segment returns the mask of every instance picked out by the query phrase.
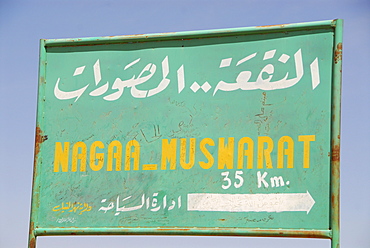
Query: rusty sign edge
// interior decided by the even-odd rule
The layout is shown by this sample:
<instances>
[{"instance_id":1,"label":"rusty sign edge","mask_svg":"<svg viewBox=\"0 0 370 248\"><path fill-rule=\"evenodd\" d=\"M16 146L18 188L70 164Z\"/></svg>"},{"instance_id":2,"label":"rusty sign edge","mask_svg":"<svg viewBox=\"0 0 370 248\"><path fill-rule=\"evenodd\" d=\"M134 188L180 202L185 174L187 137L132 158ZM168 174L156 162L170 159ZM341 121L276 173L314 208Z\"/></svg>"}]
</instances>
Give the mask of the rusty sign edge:
<instances>
[{"instance_id":1,"label":"rusty sign edge","mask_svg":"<svg viewBox=\"0 0 370 248\"><path fill-rule=\"evenodd\" d=\"M272 25L237 28L204 30L194 31L169 32L163 33L145 34L129 35L107 36L97 37L77 38L55 39L43 39L44 41L45 47L66 46L98 45L102 43L107 44L117 43L125 41L126 42L145 41L162 40L167 39L173 40L187 38L195 38L225 36L236 36L234 35L249 33L247 34L282 32L300 30L303 28L312 30L316 29L333 28L336 24L336 20L328 20L324 21L297 23L290 24Z\"/></svg>"}]
</instances>

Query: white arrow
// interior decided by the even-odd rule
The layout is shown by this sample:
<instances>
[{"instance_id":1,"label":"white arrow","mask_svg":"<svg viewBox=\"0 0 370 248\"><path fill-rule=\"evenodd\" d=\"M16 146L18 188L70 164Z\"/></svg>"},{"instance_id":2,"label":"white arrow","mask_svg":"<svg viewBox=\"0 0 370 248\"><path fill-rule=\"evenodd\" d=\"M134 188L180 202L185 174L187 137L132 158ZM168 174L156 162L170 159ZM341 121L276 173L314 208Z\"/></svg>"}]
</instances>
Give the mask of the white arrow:
<instances>
[{"instance_id":1,"label":"white arrow","mask_svg":"<svg viewBox=\"0 0 370 248\"><path fill-rule=\"evenodd\" d=\"M224 194L202 193L198 193L188 194L188 198L187 211L215 211L238 212L274 212L297 211L304 211L308 214L315 202L311 195L310 195L308 191L305 193L281 193L259 194Z\"/></svg>"}]
</instances>

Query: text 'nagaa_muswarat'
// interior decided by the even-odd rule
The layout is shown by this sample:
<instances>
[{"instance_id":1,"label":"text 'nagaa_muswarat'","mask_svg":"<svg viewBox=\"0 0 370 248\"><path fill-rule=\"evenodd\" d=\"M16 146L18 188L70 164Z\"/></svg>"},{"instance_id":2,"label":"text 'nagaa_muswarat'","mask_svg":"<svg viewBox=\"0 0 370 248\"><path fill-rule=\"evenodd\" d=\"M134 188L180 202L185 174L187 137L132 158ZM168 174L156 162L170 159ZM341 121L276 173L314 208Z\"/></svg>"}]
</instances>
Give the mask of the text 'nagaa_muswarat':
<instances>
[{"instance_id":1,"label":"text 'nagaa_muswarat'","mask_svg":"<svg viewBox=\"0 0 370 248\"><path fill-rule=\"evenodd\" d=\"M195 138L185 139L163 139L161 143L161 160L156 164L151 164L141 163L140 158L141 149L139 141L132 140L124 144L117 140L111 142L106 147L102 141L95 141L88 147L85 142L79 142L72 144L69 142L56 142L54 156L54 172L72 172L89 170L94 171L107 170L105 171L155 170L159 169L164 170L168 169L173 170L178 169L177 164L181 168L187 170L193 168L197 162L197 166L203 169L211 169L214 165L219 169L232 169L236 168L240 169L267 168L293 168L298 165L303 168L310 168L310 158L311 142L315 141L315 135L300 135L295 140L289 136L283 136L275 143L269 136L261 136L255 141L249 137L244 137L237 141L233 137L225 138L219 138L216 142L210 138L205 138L199 141ZM294 154L295 150L302 154L303 152L303 160L294 162ZM197 149L201 152L205 159L204 161L197 159L196 154ZM211 154L207 147L213 147L217 146L217 154ZM271 154L276 149L275 165L272 161Z\"/></svg>"}]
</instances>

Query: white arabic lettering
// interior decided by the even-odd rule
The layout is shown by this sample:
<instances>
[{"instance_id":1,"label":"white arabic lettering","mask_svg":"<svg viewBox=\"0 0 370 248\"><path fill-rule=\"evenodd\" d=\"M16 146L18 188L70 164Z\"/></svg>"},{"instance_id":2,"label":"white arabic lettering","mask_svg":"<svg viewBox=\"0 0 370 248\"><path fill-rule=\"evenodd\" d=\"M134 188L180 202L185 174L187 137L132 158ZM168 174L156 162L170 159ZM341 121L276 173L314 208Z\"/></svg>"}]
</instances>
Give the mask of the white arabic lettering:
<instances>
[{"instance_id":1,"label":"white arabic lettering","mask_svg":"<svg viewBox=\"0 0 370 248\"><path fill-rule=\"evenodd\" d=\"M132 196L125 197L124 199L120 200L120 196L117 196L116 201L116 206L113 201L108 204L108 206L106 206L100 207L98 211L104 211L104 213L106 213L110 210L114 209L115 206L116 211L115 216L117 216L122 212L126 212L138 210L143 208L144 205L146 205L146 209L148 209L153 212L157 212L158 211L162 208L164 210L169 210L167 211L173 210L176 206L177 204L177 208L181 208L181 196L177 196L177 202L173 199L171 199L171 204L172 205L168 206L167 199L167 195L165 195L161 198L161 202L158 198L159 194L154 192L152 198L148 197L147 196L146 198L144 193L141 197L141 204L135 206L129 207L127 207L124 203L124 202L130 200L128 199L132 199ZM108 199L104 199L100 201L102 202L100 203L105 203Z\"/></svg>"},{"instance_id":2,"label":"white arabic lettering","mask_svg":"<svg viewBox=\"0 0 370 248\"><path fill-rule=\"evenodd\" d=\"M226 92L238 90L272 90L285 89L296 85L302 78L304 74L304 67L302 57L302 50L298 49L294 55L295 77L289 79L289 73L288 71L282 79L276 81L272 81L275 70L274 64L270 63L264 66L257 76L255 82L249 80L252 78L252 71L244 70L238 73L234 82L227 82L220 80L213 89L213 97L219 91L224 91ZM109 89L115 90L102 98L107 101L114 101L119 99L124 92L125 88L129 88L131 96L135 98L145 98L153 96L164 91L169 85L171 81L169 77L170 72L169 57L165 56L161 63L162 78L156 87L148 90L141 90L136 87L149 81L157 71L157 66L153 63L148 63L141 71L138 76L134 75L127 79L116 78ZM90 85L95 85L88 83L79 89L70 91L65 91L60 88L65 88L65 83L60 82L62 78L58 77L54 89L54 94L57 99L63 100L74 99L75 102L83 95ZM104 84L100 86L102 79L100 61L98 58L93 66L93 74L96 88L91 91L89 95L94 97L103 95L108 92L110 83L108 81ZM320 83L319 61L317 56L310 65L312 87L313 91ZM185 89L185 70L183 64L176 70L178 95ZM199 85L195 80L189 88L195 93L201 88L206 94L213 86L207 82ZM256 58L258 51L238 60L235 66L237 67L246 62ZM232 66L233 57L222 59L218 68L223 68ZM140 64L141 58L137 58L125 66L123 71L127 72L132 68ZM276 49L264 52L263 60L270 60L276 55ZM73 77L80 75L85 71L85 66L80 66L74 70ZM282 54L277 61L284 64L291 58L286 54Z\"/></svg>"}]
</instances>

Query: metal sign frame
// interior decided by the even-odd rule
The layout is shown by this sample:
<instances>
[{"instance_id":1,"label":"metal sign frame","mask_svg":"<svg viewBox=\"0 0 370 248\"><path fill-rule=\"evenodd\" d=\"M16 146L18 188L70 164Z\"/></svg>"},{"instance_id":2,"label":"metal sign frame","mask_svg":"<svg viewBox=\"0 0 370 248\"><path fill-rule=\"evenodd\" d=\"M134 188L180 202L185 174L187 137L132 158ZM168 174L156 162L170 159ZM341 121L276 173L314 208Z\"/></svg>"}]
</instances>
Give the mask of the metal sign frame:
<instances>
[{"instance_id":1,"label":"metal sign frame","mask_svg":"<svg viewBox=\"0 0 370 248\"><path fill-rule=\"evenodd\" d=\"M254 27L203 31L199 31L159 34L133 35L110 37L71 39L41 40L40 47L39 82L37 120L33 182L31 216L29 234L29 248L35 248L37 236L62 235L211 235L277 237L323 238L331 239L333 248L339 248L339 231L340 159L340 116L341 94L342 42L342 20L336 20L305 23ZM153 42L186 40L219 37L227 37L255 35L264 35L286 33L297 31L308 31L313 32L331 29L334 36L332 49L331 98L330 157L330 213L329 228L324 230L314 229L265 228L216 227L194 227L172 226L132 227L128 226L106 227L65 227L48 227L40 226L38 215L40 211L40 188L43 171L39 169L45 155L42 151L49 134L44 132L45 123L43 114L46 99L45 84L53 83L47 78L48 54L48 49L62 47L74 47L74 48L105 45Z\"/></svg>"}]
</instances>

